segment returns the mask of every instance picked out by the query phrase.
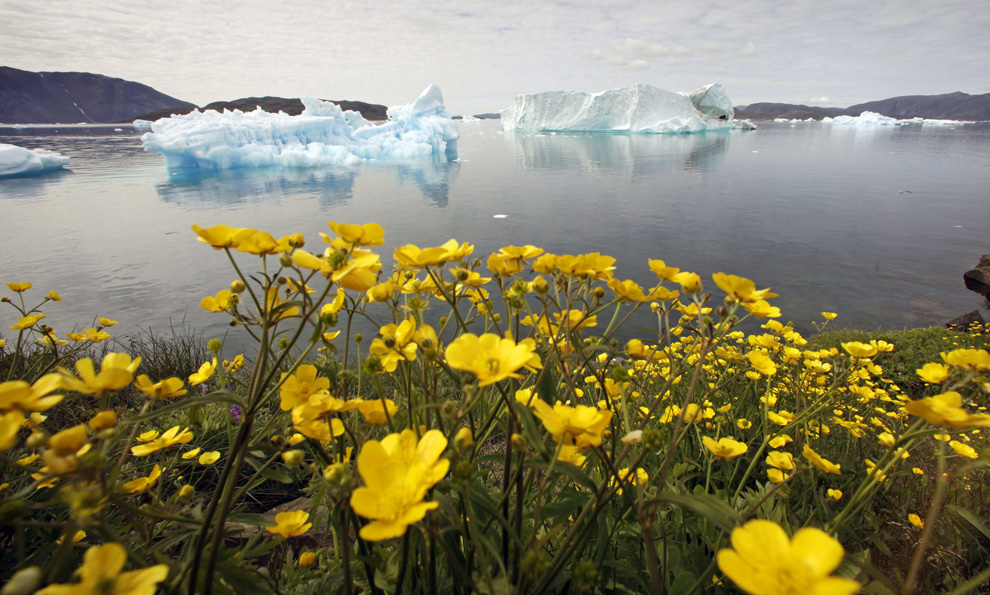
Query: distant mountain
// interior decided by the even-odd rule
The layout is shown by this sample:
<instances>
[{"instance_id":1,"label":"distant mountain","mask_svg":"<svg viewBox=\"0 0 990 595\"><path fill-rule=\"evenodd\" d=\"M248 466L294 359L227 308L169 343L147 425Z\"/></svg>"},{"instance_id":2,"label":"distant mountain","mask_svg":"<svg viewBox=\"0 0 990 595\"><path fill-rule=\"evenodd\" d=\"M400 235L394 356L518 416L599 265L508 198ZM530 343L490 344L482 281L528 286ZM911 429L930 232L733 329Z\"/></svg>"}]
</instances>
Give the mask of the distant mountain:
<instances>
[{"instance_id":1,"label":"distant mountain","mask_svg":"<svg viewBox=\"0 0 990 595\"><path fill-rule=\"evenodd\" d=\"M244 98L231 101L222 101L214 102L202 107L200 111L211 110L221 111L225 109L245 111L253 111L260 106L264 111L275 113L282 111L290 115L299 115L304 109L301 99L295 98L286 98L266 96ZM357 111L366 119L372 121L381 121L387 119L387 107L383 105L373 104L358 101L342 100L329 100L338 105L344 110ZM191 112L196 106L183 108L161 109L140 115L132 119L140 119L152 121L173 115L182 115Z\"/></svg>"},{"instance_id":2,"label":"distant mountain","mask_svg":"<svg viewBox=\"0 0 990 595\"><path fill-rule=\"evenodd\" d=\"M845 108L827 108L781 103L757 103L735 107L735 118L740 119L769 120L776 118L798 119L832 117L840 115L859 115L864 111L873 111L892 118L905 119L917 117L935 119L968 120L990 120L990 94L970 95L960 91L948 94L921 96L902 96L859 104Z\"/></svg>"},{"instance_id":3,"label":"distant mountain","mask_svg":"<svg viewBox=\"0 0 990 595\"><path fill-rule=\"evenodd\" d=\"M154 110L169 108L194 108L193 104L165 95L144 84L90 73L74 72L31 72L8 67L0 67L0 122L5 124L50 123L100 123L132 120L139 115Z\"/></svg>"}]
</instances>

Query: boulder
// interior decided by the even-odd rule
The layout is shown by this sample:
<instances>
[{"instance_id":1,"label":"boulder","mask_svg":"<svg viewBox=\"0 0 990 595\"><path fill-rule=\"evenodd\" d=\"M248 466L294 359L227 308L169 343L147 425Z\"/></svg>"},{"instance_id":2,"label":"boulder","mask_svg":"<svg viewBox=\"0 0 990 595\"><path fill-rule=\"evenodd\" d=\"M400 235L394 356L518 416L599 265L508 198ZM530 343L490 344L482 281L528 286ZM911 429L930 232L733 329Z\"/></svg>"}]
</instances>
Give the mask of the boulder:
<instances>
[{"instance_id":1,"label":"boulder","mask_svg":"<svg viewBox=\"0 0 990 595\"><path fill-rule=\"evenodd\" d=\"M985 297L990 298L990 254L986 254L981 257L978 265L974 268L964 273L964 282L967 289L979 293Z\"/></svg>"},{"instance_id":2,"label":"boulder","mask_svg":"<svg viewBox=\"0 0 990 595\"><path fill-rule=\"evenodd\" d=\"M975 310L967 314L962 315L946 323L946 327L952 330L961 331L968 331L972 325L984 325L985 321L978 310Z\"/></svg>"}]
</instances>

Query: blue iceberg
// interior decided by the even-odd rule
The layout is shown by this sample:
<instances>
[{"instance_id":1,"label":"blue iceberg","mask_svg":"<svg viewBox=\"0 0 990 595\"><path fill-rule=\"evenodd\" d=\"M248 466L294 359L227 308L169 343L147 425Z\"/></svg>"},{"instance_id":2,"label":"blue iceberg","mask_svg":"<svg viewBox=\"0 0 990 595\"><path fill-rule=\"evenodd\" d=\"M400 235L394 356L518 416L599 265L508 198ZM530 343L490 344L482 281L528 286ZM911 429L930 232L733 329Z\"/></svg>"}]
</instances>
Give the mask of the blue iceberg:
<instances>
[{"instance_id":1,"label":"blue iceberg","mask_svg":"<svg viewBox=\"0 0 990 595\"><path fill-rule=\"evenodd\" d=\"M292 167L346 166L368 162L403 163L433 159L450 160L457 158L457 127L446 111L439 86L430 85L413 104L388 108L388 121L382 124L371 123L355 111L343 111L338 105L313 98L301 98L305 108L301 115L293 116L280 112L275 114L258 109L252 112L230 111L218 112L211 110L156 120L142 139L145 150L164 154L168 168L193 168L222 169L277 166Z\"/></svg>"},{"instance_id":2,"label":"blue iceberg","mask_svg":"<svg viewBox=\"0 0 990 595\"><path fill-rule=\"evenodd\" d=\"M9 144L0 143L0 178L16 177L32 175L48 171L61 169L71 159L58 153L42 149L33 150Z\"/></svg>"}]
</instances>

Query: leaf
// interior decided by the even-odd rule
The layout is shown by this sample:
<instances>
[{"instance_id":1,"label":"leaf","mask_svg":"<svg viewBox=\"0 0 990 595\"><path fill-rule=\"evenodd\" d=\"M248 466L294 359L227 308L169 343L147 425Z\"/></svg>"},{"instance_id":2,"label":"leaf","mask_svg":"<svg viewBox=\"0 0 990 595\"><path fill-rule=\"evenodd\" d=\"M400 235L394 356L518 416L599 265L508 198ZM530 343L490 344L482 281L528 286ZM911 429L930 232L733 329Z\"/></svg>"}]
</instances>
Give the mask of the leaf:
<instances>
[{"instance_id":1,"label":"leaf","mask_svg":"<svg viewBox=\"0 0 990 595\"><path fill-rule=\"evenodd\" d=\"M697 581L697 577L693 572L687 571L678 573L670 588L671 595L687 595L692 592L692 588Z\"/></svg>"},{"instance_id":2,"label":"leaf","mask_svg":"<svg viewBox=\"0 0 990 595\"><path fill-rule=\"evenodd\" d=\"M216 391L205 395L203 395L172 402L164 406L140 415L131 416L127 418L130 421L138 422L148 420L187 408L203 405L214 404L218 402L225 402L238 405L243 411L247 407L240 398L233 394L226 391Z\"/></svg>"},{"instance_id":3,"label":"leaf","mask_svg":"<svg viewBox=\"0 0 990 595\"><path fill-rule=\"evenodd\" d=\"M724 530L728 532L742 522L740 514L726 503L710 495L702 494L682 494L666 492L661 492L651 503L664 502L686 508L710 520Z\"/></svg>"},{"instance_id":4,"label":"leaf","mask_svg":"<svg viewBox=\"0 0 990 595\"><path fill-rule=\"evenodd\" d=\"M990 540L990 528L978 517L969 510L956 505L947 505L947 509L953 517L956 523L973 536L976 541L981 541L973 532L974 530L981 535L987 540Z\"/></svg>"},{"instance_id":5,"label":"leaf","mask_svg":"<svg viewBox=\"0 0 990 595\"><path fill-rule=\"evenodd\" d=\"M587 488L593 493L597 491L597 484L580 468L572 464L558 460L553 465L553 470L571 479L577 483ZM552 462L527 459L524 464L527 467L534 467L545 470L549 470Z\"/></svg>"}]
</instances>

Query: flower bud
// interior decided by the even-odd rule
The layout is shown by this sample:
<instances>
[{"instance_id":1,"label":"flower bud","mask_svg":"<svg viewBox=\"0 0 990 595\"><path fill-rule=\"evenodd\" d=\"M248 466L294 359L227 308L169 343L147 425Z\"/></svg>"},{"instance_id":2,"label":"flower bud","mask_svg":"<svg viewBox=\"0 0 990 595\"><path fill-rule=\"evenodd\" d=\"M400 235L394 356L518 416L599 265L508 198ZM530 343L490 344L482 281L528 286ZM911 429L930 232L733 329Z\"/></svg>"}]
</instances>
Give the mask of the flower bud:
<instances>
[{"instance_id":1,"label":"flower bud","mask_svg":"<svg viewBox=\"0 0 990 595\"><path fill-rule=\"evenodd\" d=\"M281 456L286 465L291 468L295 468L303 463L305 458L305 453L301 450L289 450L282 453Z\"/></svg>"},{"instance_id":2,"label":"flower bud","mask_svg":"<svg viewBox=\"0 0 990 595\"><path fill-rule=\"evenodd\" d=\"M463 427L459 429L454 438L454 444L457 451L462 452L472 447L474 443L473 433L471 429L467 427Z\"/></svg>"},{"instance_id":3,"label":"flower bud","mask_svg":"<svg viewBox=\"0 0 990 595\"><path fill-rule=\"evenodd\" d=\"M290 247L295 248L302 248L305 244L305 239L303 233L297 232L290 235L288 241Z\"/></svg>"},{"instance_id":4,"label":"flower bud","mask_svg":"<svg viewBox=\"0 0 990 595\"><path fill-rule=\"evenodd\" d=\"M354 341L359 344L363 341L363 335L360 333L355 333L354 337Z\"/></svg>"},{"instance_id":5,"label":"flower bud","mask_svg":"<svg viewBox=\"0 0 990 595\"><path fill-rule=\"evenodd\" d=\"M604 298L606 292L604 288L600 286L594 288L592 294L596 299L600 299Z\"/></svg>"},{"instance_id":6,"label":"flower bud","mask_svg":"<svg viewBox=\"0 0 990 595\"><path fill-rule=\"evenodd\" d=\"M102 430L115 427L117 424L116 414L112 411L108 410L99 413L89 420L88 425L93 431L98 432Z\"/></svg>"},{"instance_id":7,"label":"flower bud","mask_svg":"<svg viewBox=\"0 0 990 595\"><path fill-rule=\"evenodd\" d=\"M452 476L455 482L462 484L466 484L470 482L474 474L474 465L470 462L466 460L458 461L454 466Z\"/></svg>"},{"instance_id":8,"label":"flower bud","mask_svg":"<svg viewBox=\"0 0 990 595\"><path fill-rule=\"evenodd\" d=\"M192 498L195 494L195 488L191 485L186 484L181 487L179 491L178 496L180 500L188 500Z\"/></svg>"},{"instance_id":9,"label":"flower bud","mask_svg":"<svg viewBox=\"0 0 990 595\"><path fill-rule=\"evenodd\" d=\"M246 287L244 283L240 280L234 280L230 285L229 291L234 294L239 294L245 291Z\"/></svg>"},{"instance_id":10,"label":"flower bud","mask_svg":"<svg viewBox=\"0 0 990 595\"><path fill-rule=\"evenodd\" d=\"M279 263L282 268L287 268L292 266L292 258L288 254L284 253L279 256Z\"/></svg>"},{"instance_id":11,"label":"flower bud","mask_svg":"<svg viewBox=\"0 0 990 595\"><path fill-rule=\"evenodd\" d=\"M223 342L220 339L214 338L209 340L207 347L208 351L215 353L219 353L223 346Z\"/></svg>"},{"instance_id":12,"label":"flower bud","mask_svg":"<svg viewBox=\"0 0 990 595\"><path fill-rule=\"evenodd\" d=\"M510 439L512 446L517 450L524 451L527 447L527 441L525 437L518 433L513 433Z\"/></svg>"},{"instance_id":13,"label":"flower bud","mask_svg":"<svg viewBox=\"0 0 990 595\"><path fill-rule=\"evenodd\" d=\"M48 435L44 431L36 429L28 438L25 444L30 448L35 450L47 445L48 439Z\"/></svg>"},{"instance_id":14,"label":"flower bud","mask_svg":"<svg viewBox=\"0 0 990 595\"><path fill-rule=\"evenodd\" d=\"M298 563L301 568L309 568L315 565L316 561L316 554L313 552L304 552L300 555Z\"/></svg>"},{"instance_id":15,"label":"flower bud","mask_svg":"<svg viewBox=\"0 0 990 595\"><path fill-rule=\"evenodd\" d=\"M0 591L0 595L29 595L35 592L41 585L43 578L42 570L36 566L33 566L23 569L14 574Z\"/></svg>"}]
</instances>

